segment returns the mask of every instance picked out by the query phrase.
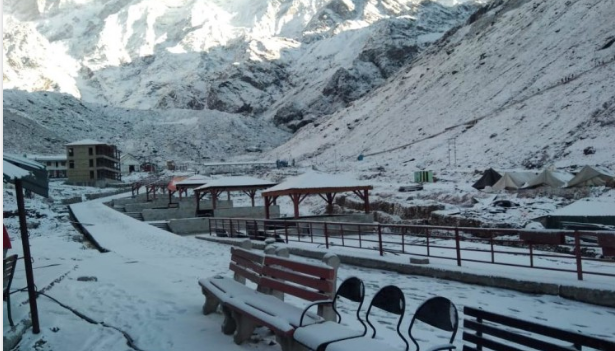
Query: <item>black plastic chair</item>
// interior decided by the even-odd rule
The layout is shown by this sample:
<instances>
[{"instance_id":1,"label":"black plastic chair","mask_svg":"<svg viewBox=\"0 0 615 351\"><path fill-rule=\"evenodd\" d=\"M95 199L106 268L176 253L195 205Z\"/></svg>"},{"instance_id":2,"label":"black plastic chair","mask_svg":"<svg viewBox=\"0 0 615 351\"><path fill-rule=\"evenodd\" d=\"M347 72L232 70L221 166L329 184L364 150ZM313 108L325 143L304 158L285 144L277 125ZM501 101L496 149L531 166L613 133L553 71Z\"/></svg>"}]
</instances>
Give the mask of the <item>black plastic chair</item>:
<instances>
[{"instance_id":1,"label":"black plastic chair","mask_svg":"<svg viewBox=\"0 0 615 351\"><path fill-rule=\"evenodd\" d=\"M420 347L417 341L412 334L412 329L417 320L442 330L452 332L450 339L448 344L430 347L428 351L447 350L454 350L456 347L452 344L456 335L458 327L458 313L454 304L449 299L439 296L428 299L418 307L411 321L408 332L411 340L416 346L416 350L420 351Z\"/></svg>"},{"instance_id":2,"label":"black plastic chair","mask_svg":"<svg viewBox=\"0 0 615 351\"><path fill-rule=\"evenodd\" d=\"M405 298L402 291L398 287L390 285L384 287L374 296L366 313L366 321L372 330L371 338L359 337L333 342L327 345L325 351L343 351L351 350L355 351L366 350L372 351L376 350L386 350L388 346L380 341L374 339L377 334L377 330L370 320L372 309L374 307L399 316L396 329L399 336L406 345L405 350L408 351L409 347L409 343L400 331L400 326L402 322L405 311Z\"/></svg>"},{"instance_id":3,"label":"black plastic chair","mask_svg":"<svg viewBox=\"0 0 615 351\"><path fill-rule=\"evenodd\" d=\"M311 304L306 307L303 312L300 319L299 326L295 331L293 336L296 341L306 347L313 350L321 350L331 342L347 338L364 336L367 332L367 328L359 313L364 301L365 289L363 281L356 277L350 277L342 282L335 294L333 300L327 301L318 301ZM363 331L352 330L341 325L342 318L336 307L337 301L341 297L359 304L356 310L356 317L363 327ZM303 326L304 317L310 308L318 305L331 305L337 317L337 322L328 321L320 323Z\"/></svg>"},{"instance_id":4,"label":"black plastic chair","mask_svg":"<svg viewBox=\"0 0 615 351\"><path fill-rule=\"evenodd\" d=\"M9 322L9 324L12 328L14 325L11 314L10 293L10 289L14 274L18 255L11 255L3 260L4 273L3 274L3 300L7 302L7 315Z\"/></svg>"}]
</instances>

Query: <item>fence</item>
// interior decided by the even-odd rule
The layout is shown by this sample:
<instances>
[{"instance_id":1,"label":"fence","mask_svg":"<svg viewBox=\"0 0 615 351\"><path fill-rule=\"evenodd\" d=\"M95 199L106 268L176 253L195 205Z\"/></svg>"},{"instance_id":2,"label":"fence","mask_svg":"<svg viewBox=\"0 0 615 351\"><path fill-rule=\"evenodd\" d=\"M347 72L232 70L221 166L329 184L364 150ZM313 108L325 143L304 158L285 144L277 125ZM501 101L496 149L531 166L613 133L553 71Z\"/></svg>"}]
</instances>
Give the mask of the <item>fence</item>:
<instances>
[{"instance_id":1,"label":"fence","mask_svg":"<svg viewBox=\"0 0 615 351\"><path fill-rule=\"evenodd\" d=\"M615 232L532 230L474 228L416 225L396 225L289 220L276 220L225 218L210 218L209 225L210 235L261 240L272 237L281 242L323 246L327 248L338 246L351 249L379 251L380 256L388 254L421 256L455 261L459 267L464 262L472 262L576 273L578 280L583 280L584 274L615 277L615 260L603 256L599 252L612 252L615 248Z\"/></svg>"}]
</instances>

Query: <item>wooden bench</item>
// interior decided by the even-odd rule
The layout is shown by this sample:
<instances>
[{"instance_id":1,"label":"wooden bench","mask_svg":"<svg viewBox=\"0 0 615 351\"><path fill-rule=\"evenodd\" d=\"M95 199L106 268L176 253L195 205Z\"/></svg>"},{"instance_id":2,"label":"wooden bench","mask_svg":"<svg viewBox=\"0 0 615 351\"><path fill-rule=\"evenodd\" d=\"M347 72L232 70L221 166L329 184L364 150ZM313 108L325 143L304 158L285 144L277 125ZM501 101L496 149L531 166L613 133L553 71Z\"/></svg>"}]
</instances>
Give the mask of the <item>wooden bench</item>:
<instances>
[{"instance_id":1,"label":"wooden bench","mask_svg":"<svg viewBox=\"0 0 615 351\"><path fill-rule=\"evenodd\" d=\"M3 265L4 269L3 278L3 300L7 302L7 315L9 322L9 324L12 328L14 325L11 314L10 295L10 289L11 285L14 275L16 264L17 259L18 255L12 255L3 259Z\"/></svg>"},{"instance_id":2,"label":"wooden bench","mask_svg":"<svg viewBox=\"0 0 615 351\"><path fill-rule=\"evenodd\" d=\"M615 342L608 341L574 332L555 328L494 313L470 307L464 307L465 313L463 339L465 343L463 349L465 351L491 350L502 351L536 350L549 351L567 351L580 350L584 347L597 350L615 350Z\"/></svg>"},{"instance_id":3,"label":"wooden bench","mask_svg":"<svg viewBox=\"0 0 615 351\"><path fill-rule=\"evenodd\" d=\"M224 316L222 332L229 335L234 334L235 343L240 344L249 339L257 326L265 326L274 333L283 350L287 351L299 348L292 336L301 319L302 308L283 302L284 294L289 294L311 302L323 300L331 300L335 292L336 270L340 260L334 255L325 256L332 266L324 264L301 262L292 259L263 254L240 248L232 248L230 268L235 274L233 279L219 276L198 280L206 299L203 309L204 314L215 312L220 305ZM334 319L335 315L329 305L319 307L318 314L308 313L304 319L304 324L315 323ZM256 290L245 285L246 279L256 283Z\"/></svg>"}]
</instances>

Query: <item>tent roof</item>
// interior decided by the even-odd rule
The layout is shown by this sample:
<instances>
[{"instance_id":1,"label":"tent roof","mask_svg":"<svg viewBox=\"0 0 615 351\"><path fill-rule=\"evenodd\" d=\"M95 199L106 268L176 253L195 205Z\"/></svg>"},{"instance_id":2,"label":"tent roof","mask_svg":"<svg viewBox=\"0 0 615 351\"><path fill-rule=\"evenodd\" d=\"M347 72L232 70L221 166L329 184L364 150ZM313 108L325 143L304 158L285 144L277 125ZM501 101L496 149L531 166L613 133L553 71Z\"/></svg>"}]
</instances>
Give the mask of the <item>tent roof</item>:
<instances>
[{"instance_id":1,"label":"tent roof","mask_svg":"<svg viewBox=\"0 0 615 351\"><path fill-rule=\"evenodd\" d=\"M373 188L372 186L343 175L335 175L313 172L309 172L295 177L293 177L263 192L263 196L277 196L292 193L313 193L336 192L359 190L368 190Z\"/></svg>"},{"instance_id":2,"label":"tent roof","mask_svg":"<svg viewBox=\"0 0 615 351\"><path fill-rule=\"evenodd\" d=\"M480 179L475 182L472 186L473 187L477 189L483 189L488 186L493 186L501 177L501 175L496 171L491 168L489 168L483 172L483 174Z\"/></svg>"},{"instance_id":3,"label":"tent roof","mask_svg":"<svg viewBox=\"0 0 615 351\"><path fill-rule=\"evenodd\" d=\"M604 185L608 179L611 179L615 177L614 173L607 169L595 166L585 166L566 184L566 187L571 187L579 185L593 185L597 186Z\"/></svg>"},{"instance_id":4,"label":"tent roof","mask_svg":"<svg viewBox=\"0 0 615 351\"><path fill-rule=\"evenodd\" d=\"M585 216L589 217L604 216L615 216L615 202L606 202L596 201L580 200L569 205L565 207L559 209L549 214L551 216Z\"/></svg>"},{"instance_id":5,"label":"tent roof","mask_svg":"<svg viewBox=\"0 0 615 351\"><path fill-rule=\"evenodd\" d=\"M507 172L503 174L499 181L495 183L492 187L493 190L512 190L521 188L524 184L536 176L538 172L527 171L523 172Z\"/></svg>"},{"instance_id":6,"label":"tent roof","mask_svg":"<svg viewBox=\"0 0 615 351\"><path fill-rule=\"evenodd\" d=\"M561 187L568 181L573 178L573 175L568 173L562 172L553 171L546 169L539 174L535 177L526 182L523 186L523 188L530 188L537 187L543 185L547 185L553 187Z\"/></svg>"},{"instance_id":7,"label":"tent roof","mask_svg":"<svg viewBox=\"0 0 615 351\"><path fill-rule=\"evenodd\" d=\"M253 187L268 188L272 186L276 185L276 183L269 181L264 180L253 177L245 176L234 176L230 177L225 177L209 181L206 184L194 189L196 191L208 189L219 188L230 188Z\"/></svg>"}]
</instances>

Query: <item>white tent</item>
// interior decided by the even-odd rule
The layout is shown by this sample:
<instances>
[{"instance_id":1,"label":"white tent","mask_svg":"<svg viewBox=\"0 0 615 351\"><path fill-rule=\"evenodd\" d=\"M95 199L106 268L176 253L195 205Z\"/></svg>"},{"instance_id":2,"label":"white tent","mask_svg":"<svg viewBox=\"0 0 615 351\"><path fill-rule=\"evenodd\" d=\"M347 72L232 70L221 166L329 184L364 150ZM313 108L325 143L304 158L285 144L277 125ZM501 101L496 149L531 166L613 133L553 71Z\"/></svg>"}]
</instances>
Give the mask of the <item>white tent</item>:
<instances>
[{"instance_id":1,"label":"white tent","mask_svg":"<svg viewBox=\"0 0 615 351\"><path fill-rule=\"evenodd\" d=\"M573 177L566 185L565 187L590 186L603 186L607 184L607 182L611 181L615 178L615 174L609 170L603 168L592 166L586 166L581 169L582 170Z\"/></svg>"},{"instance_id":2,"label":"white tent","mask_svg":"<svg viewBox=\"0 0 615 351\"><path fill-rule=\"evenodd\" d=\"M525 189L529 188L533 188L545 185L546 186L554 187L558 188L563 186L569 181L573 178L573 175L568 173L552 171L548 169L544 169L540 174L526 182L523 188Z\"/></svg>"},{"instance_id":3,"label":"white tent","mask_svg":"<svg viewBox=\"0 0 615 351\"><path fill-rule=\"evenodd\" d=\"M493 190L515 190L520 188L526 183L537 176L537 172L531 172L527 171L525 172L507 172L503 174L499 181L494 184L491 188Z\"/></svg>"}]
</instances>

